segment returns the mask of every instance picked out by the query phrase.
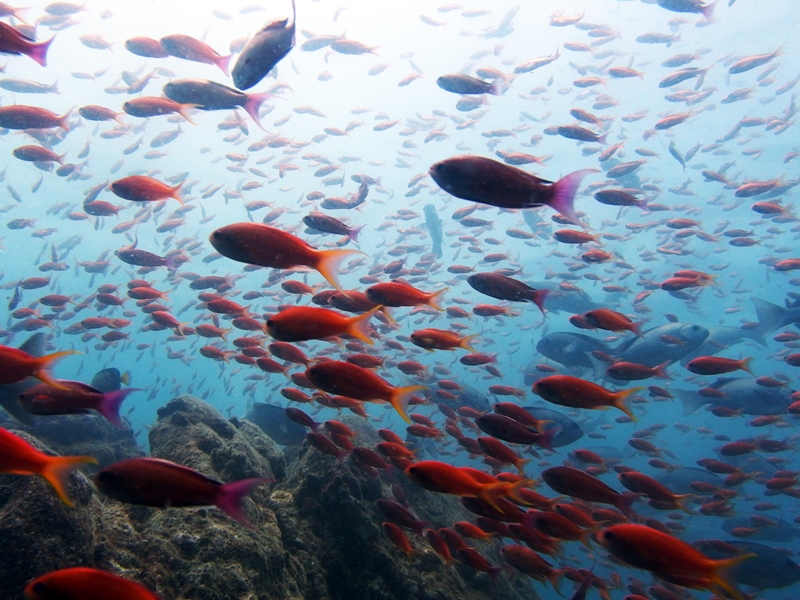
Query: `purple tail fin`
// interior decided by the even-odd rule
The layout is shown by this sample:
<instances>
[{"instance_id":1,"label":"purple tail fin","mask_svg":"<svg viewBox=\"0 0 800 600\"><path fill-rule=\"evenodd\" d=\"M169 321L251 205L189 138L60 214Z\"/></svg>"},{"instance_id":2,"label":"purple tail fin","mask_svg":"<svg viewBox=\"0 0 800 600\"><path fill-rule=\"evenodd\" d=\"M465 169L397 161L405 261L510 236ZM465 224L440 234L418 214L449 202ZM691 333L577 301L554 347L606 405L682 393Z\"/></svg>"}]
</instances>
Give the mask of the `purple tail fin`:
<instances>
[{"instance_id":1,"label":"purple tail fin","mask_svg":"<svg viewBox=\"0 0 800 600\"><path fill-rule=\"evenodd\" d=\"M223 485L221 488L215 504L218 508L249 529L254 529L253 525L247 520L242 504L245 496L256 486L270 482L270 480L262 478L253 478L238 481Z\"/></svg>"},{"instance_id":2,"label":"purple tail fin","mask_svg":"<svg viewBox=\"0 0 800 600\"><path fill-rule=\"evenodd\" d=\"M100 402L96 409L99 413L118 428L125 429L121 420L119 412L122 403L129 394L141 390L137 388L130 388L104 393Z\"/></svg>"},{"instance_id":3,"label":"purple tail fin","mask_svg":"<svg viewBox=\"0 0 800 600\"><path fill-rule=\"evenodd\" d=\"M575 213L573 204L576 193L581 182L584 177L592 173L599 172L597 169L584 169L568 174L553 184L552 196L546 204L555 210L568 220L576 225L583 226L578 219Z\"/></svg>"},{"instance_id":4,"label":"purple tail fin","mask_svg":"<svg viewBox=\"0 0 800 600\"><path fill-rule=\"evenodd\" d=\"M261 124L259 117L259 110L262 103L271 98L275 97L274 95L267 92L254 94L247 94L247 99L242 106L244 109L256 123L258 127L264 131L266 131Z\"/></svg>"},{"instance_id":5,"label":"purple tail fin","mask_svg":"<svg viewBox=\"0 0 800 600\"><path fill-rule=\"evenodd\" d=\"M32 59L42 66L46 66L46 57L48 49L54 38L54 37L49 40L38 43L33 43L28 46L29 53L28 54Z\"/></svg>"}]
</instances>

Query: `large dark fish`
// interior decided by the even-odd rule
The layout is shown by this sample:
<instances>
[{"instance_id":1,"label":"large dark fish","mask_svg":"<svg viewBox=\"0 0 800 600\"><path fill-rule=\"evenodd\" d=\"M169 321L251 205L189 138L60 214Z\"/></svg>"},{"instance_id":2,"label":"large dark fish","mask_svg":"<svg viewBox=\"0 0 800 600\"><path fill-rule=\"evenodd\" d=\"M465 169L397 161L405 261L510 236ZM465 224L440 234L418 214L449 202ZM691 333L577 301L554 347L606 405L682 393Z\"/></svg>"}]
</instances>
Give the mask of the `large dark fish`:
<instances>
[{"instance_id":1,"label":"large dark fish","mask_svg":"<svg viewBox=\"0 0 800 600\"><path fill-rule=\"evenodd\" d=\"M96 389L101 392L105 393L120 390L123 383L130 384L130 377L127 372L123 374L116 367L111 367L102 370L95 374L90 384L91 387Z\"/></svg>"},{"instance_id":2,"label":"large dark fish","mask_svg":"<svg viewBox=\"0 0 800 600\"><path fill-rule=\"evenodd\" d=\"M650 367L654 367L668 361L672 363L695 351L707 338L709 334L709 330L702 326L677 322L679 323L670 323L645 331L639 336L626 341L615 349L612 353L614 357L627 362L632 362Z\"/></svg>"},{"instance_id":3,"label":"large dark fish","mask_svg":"<svg viewBox=\"0 0 800 600\"><path fill-rule=\"evenodd\" d=\"M12 384L0 385L0 405L10 414L19 421L30 426L33 422L32 416L19 405L18 400L20 395L40 382L34 378L30 377L20 382ZM46 343L46 336L42 333L36 333L23 343L19 349L32 356L39 357L45 355Z\"/></svg>"},{"instance_id":4,"label":"large dark fish","mask_svg":"<svg viewBox=\"0 0 800 600\"><path fill-rule=\"evenodd\" d=\"M566 415L550 409L541 407L529 406L523 408L535 418L541 420L552 421L544 426L543 433L556 427L558 431L550 442L553 447L561 447L569 445L583 437L584 433L580 425Z\"/></svg>"},{"instance_id":5,"label":"large dark fish","mask_svg":"<svg viewBox=\"0 0 800 600\"><path fill-rule=\"evenodd\" d=\"M709 329L709 335L702 345L698 347L695 351L683 357L681 364L685 364L694 358L702 356L711 356L723 351L728 347L744 341L748 339L754 341L762 346L766 346L764 339L764 331L761 326L753 329L744 329L736 327L718 326Z\"/></svg>"},{"instance_id":6,"label":"large dark fish","mask_svg":"<svg viewBox=\"0 0 800 600\"><path fill-rule=\"evenodd\" d=\"M439 399L442 403L455 408L465 406L481 412L487 412L491 410L491 405L487 397L476 389L466 384L460 383L460 389L450 392L457 397L453 400L447 399Z\"/></svg>"},{"instance_id":7,"label":"large dark fish","mask_svg":"<svg viewBox=\"0 0 800 600\"><path fill-rule=\"evenodd\" d=\"M658 474L655 479L670 489L673 493L682 494L691 494L696 492L691 485L696 482L700 482L719 487L724 486L724 479L718 475L714 474L707 470L696 467L682 466L681 468L671 472L666 472Z\"/></svg>"},{"instance_id":8,"label":"large dark fish","mask_svg":"<svg viewBox=\"0 0 800 600\"><path fill-rule=\"evenodd\" d=\"M240 55L233 69L232 74L234 85L241 90L246 90L251 88L262 80L291 50L295 43L296 13L295 2L292 0L293 15L291 25L288 24L288 19L278 20L267 25L250 39Z\"/></svg>"},{"instance_id":9,"label":"large dark fish","mask_svg":"<svg viewBox=\"0 0 800 600\"><path fill-rule=\"evenodd\" d=\"M706 18L710 18L716 5L718 0L715 1L710 4L706 4L701 0L657 0L657 4L661 7L672 12L701 14Z\"/></svg>"},{"instance_id":10,"label":"large dark fish","mask_svg":"<svg viewBox=\"0 0 800 600\"><path fill-rule=\"evenodd\" d=\"M430 169L430 175L443 190L459 198L503 208L518 209L531 208L545 205L551 207L572 223L581 225L573 208L574 198L581 181L587 175L597 171L593 169L585 169L568 174L555 183L541 179L522 170L485 157L464 155L447 159L434 164Z\"/></svg>"},{"instance_id":11,"label":"large dark fish","mask_svg":"<svg viewBox=\"0 0 800 600\"><path fill-rule=\"evenodd\" d=\"M443 256L442 251L442 241L443 237L442 224L435 207L431 204L427 204L423 209L427 228L432 241L432 253L441 258Z\"/></svg>"},{"instance_id":12,"label":"large dark fish","mask_svg":"<svg viewBox=\"0 0 800 600\"><path fill-rule=\"evenodd\" d=\"M542 337L537 344L536 350L544 356L567 367L574 367L593 368L593 364L589 357L592 352L597 351L607 354L611 351L609 346L599 339L578 333L570 332L555 332ZM531 380L530 385L541 376L537 374L536 379ZM528 377L526 372L526 384L528 384Z\"/></svg>"},{"instance_id":13,"label":"large dark fish","mask_svg":"<svg viewBox=\"0 0 800 600\"><path fill-rule=\"evenodd\" d=\"M301 445L305 439L307 429L288 418L284 408L276 405L256 402L250 411L248 411L245 418L255 423L272 439L277 443L284 446Z\"/></svg>"},{"instance_id":14,"label":"large dark fish","mask_svg":"<svg viewBox=\"0 0 800 600\"><path fill-rule=\"evenodd\" d=\"M491 83L463 74L456 73L439 76L436 81L439 87L444 90L452 93L469 95L478 94L484 94L499 95L501 92L499 88Z\"/></svg>"},{"instance_id":15,"label":"large dark fish","mask_svg":"<svg viewBox=\"0 0 800 600\"><path fill-rule=\"evenodd\" d=\"M792 543L795 539L800 538L800 529L785 521L781 517L774 526L768 526L760 527L750 535L751 539L780 543ZM748 517L736 517L728 519L724 519L720 527L728 533L739 527L745 527L752 528L753 524Z\"/></svg>"},{"instance_id":16,"label":"large dark fish","mask_svg":"<svg viewBox=\"0 0 800 600\"><path fill-rule=\"evenodd\" d=\"M165 84L163 88L164 95L171 100L183 104L194 104L198 109L206 111L223 110L232 110L239 107L243 108L261 128L258 111L262 103L273 96L269 93L249 94L240 91L212 81L197 79L180 79Z\"/></svg>"},{"instance_id":17,"label":"large dark fish","mask_svg":"<svg viewBox=\"0 0 800 600\"><path fill-rule=\"evenodd\" d=\"M758 589L783 588L790 586L800 581L800 566L785 552L756 542L736 540L721 542L726 546L730 547L731 553L724 552L716 540L700 540L693 545L712 559L720 559L741 554L755 554L755 556L736 567L734 571L734 576L737 583L754 587Z\"/></svg>"},{"instance_id":18,"label":"large dark fish","mask_svg":"<svg viewBox=\"0 0 800 600\"><path fill-rule=\"evenodd\" d=\"M800 322L800 307L795 306L786 308L779 306L758 298L751 298L760 325L758 329L765 334L794 323Z\"/></svg>"},{"instance_id":19,"label":"large dark fish","mask_svg":"<svg viewBox=\"0 0 800 600\"><path fill-rule=\"evenodd\" d=\"M721 393L722 399L701 394L697 391L673 388L671 390L682 402L684 416L691 414L703 406L710 404L714 406L721 404L732 410L740 410L743 414L754 415L782 415L793 402L792 395L793 391L784 387L766 387L758 383L758 378L751 377L729 378L719 379L713 383L709 387Z\"/></svg>"}]
</instances>

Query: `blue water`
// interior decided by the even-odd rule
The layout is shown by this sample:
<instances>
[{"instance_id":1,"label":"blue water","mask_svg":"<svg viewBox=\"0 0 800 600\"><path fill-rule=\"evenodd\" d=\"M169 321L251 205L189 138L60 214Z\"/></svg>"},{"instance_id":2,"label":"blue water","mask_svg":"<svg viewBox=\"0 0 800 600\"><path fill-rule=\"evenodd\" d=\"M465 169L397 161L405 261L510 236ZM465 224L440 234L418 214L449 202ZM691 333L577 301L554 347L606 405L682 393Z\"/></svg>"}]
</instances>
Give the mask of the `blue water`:
<instances>
[{"instance_id":1,"label":"blue water","mask_svg":"<svg viewBox=\"0 0 800 600\"><path fill-rule=\"evenodd\" d=\"M36 299L51 292L87 299L101 283L117 284L120 297L138 272L112 255L138 238L138 247L161 255L193 240L203 244L175 274L161 268L142 276L170 296L167 305L179 321L198 324L210 319L186 275L241 275L228 297L246 305L239 295L257 289L264 294L250 306L254 314L273 314L281 304L310 304L266 283L270 270L243 271L243 265L224 258L207 264L209 234L218 227L282 211L272 225L289 230L318 247L336 247L337 236L307 235L300 219L319 206L305 196L314 191L343 198L359 189L352 175L363 174L379 180L359 210L330 212L353 226L364 226L356 247L365 259L342 276L344 289L366 289L359 281L371 268L397 259L391 250L404 243L419 248L405 257L410 268L431 248L422 206L432 202L444 224L444 255L414 283L427 292L449 287L443 306L508 305L480 295L446 268L459 263L480 272L507 267L522 281L570 281L605 306L645 321L644 329L666 323L666 313L691 324L739 326L756 320L751 296L781 305L799 281L770 267L771 262L796 256L793 188L777 197L735 198L736 187L746 181L795 180L798 176L793 84L800 75L794 36L799 18L792 2L719 1L711 23L698 15L670 12L651 2L597 0L589 2L484 3L487 14L469 18L426 2L337 4L299 0L297 46L253 92L284 82L286 88L262 107L263 131L240 110L247 132L217 127L232 111L191 113L195 126L176 116L141 119L121 114L122 124L89 122L78 117L76 107L94 103L119 111L130 94L109 92L125 71L152 78L140 95L157 96L171 78L202 78L233 85L217 67L173 58L142 59L122 46L129 37L181 33L202 39L224 55L233 40L251 35L261 23L290 14L289 2L274 3L264 12L241 14L246 4L98 2L75 14L72 25L54 33L41 26L37 38L55 37L44 68L25 57L6 56L4 76L58 84L60 94L1 93L1 105L26 104L70 114L71 130L52 149L78 168L79 178L63 178L11 157L13 148L35 142L22 132L5 132L1 139L3 219L36 219L33 229L3 229L0 284L9 300L21 278L51 275L48 288L22 291L22 304L50 314ZM59 378L89 380L99 368L114 366L130 373L132 385L141 389L122 408L143 446L157 409L179 393L193 393L230 415L243 416L252 401L283 402L278 390L291 384L281 374L268 375L253 367L204 359L198 348L214 341L194 336L176 337L167 331L141 331L150 321L130 300L99 315L130 319L127 340L106 344L92 336L66 335L64 328L98 312L95 304L69 319L52 319L51 345L83 353L61 361L54 371ZM535 344L546 332L575 331L564 312L543 317L532 304L515 304L510 317L454 319L434 310L394 309L399 328L382 334L374 347L389 367L379 373L396 386L410 382L391 364L412 358L482 391L498 383L524 390L523 405L538 402L522 378L531 361L562 367L537 354ZM426 175L417 194L409 197L409 181L438 161L465 153L495 157L495 151L522 152L548 158L524 169L552 182L575 169L601 168L583 182L576 204L584 222L617 261L570 271L586 248L553 241L552 209L536 210L538 238L524 241L505 234L511 228L529 231L521 213L481 205L474 215L493 222L489 228L467 229L450 216L469 203L446 194ZM714 436L793 438L791 415L762 430L748 426L749 416L721 419L703 410L685 418L677 401L638 403L639 424L617 422L618 411L573 413L594 433L545 461L557 465L573 448L617 447L628 466L653 474L644 455L634 455L626 442L633 432L658 423L667 425L653 440L677 464L692 466L722 443ZM70 221L90 187L132 174L185 179L186 221L171 233L155 231L180 206L174 200L144 208L105 191L98 197L120 207L119 216ZM622 141L616 159L646 161L636 172L650 202L665 205L661 212L601 205L591 197L606 179L597 152ZM456 322L477 335L476 350L496 355L501 378L457 362L463 351L426 353L403 341L404 352L383 345L423 327L449 328ZM456 111L457 96L436 87L437 76L484 67L508 73L508 89L469 114ZM767 337L766 349L747 341L721 352L727 358L753 357L753 373L795 381L795 372L781 357L795 351ZM689 289L690 302L656 288L645 301L633 304L635 295L683 268L715 274L714 286ZM583 108L603 120L604 126L580 125L609 134L605 146L554 136L548 127L577 123L568 111ZM375 48L373 53L356 56L300 49L308 34L343 35ZM678 69L660 66L667 58L685 53L698 55L688 66L709 69L696 91L694 78L665 90L658 81ZM609 38L594 38L575 26L551 26L556 10L609 30ZM749 516L753 502L763 501L763 486L751 480L733 502L737 516ZM698 387L708 383L675 364L668 370L674 381L648 380L643 385ZM781 54L756 69L731 76L729 66L742 57L773 52L782 44ZM694 219L698 230L716 237L678 239L664 221L677 218ZM342 183L327 185L313 173L322 165L312 154L341 166ZM767 199L784 205L786 218L775 221L750 209L753 202ZM155 135L181 127L181 134L156 157L145 156ZM550 56L559 48L560 58L538 70L513 76L514 67L532 58ZM789 521L798 516L794 499L773 496L781 508L768 514ZM370 406L370 415L402 433L403 423L385 407ZM286 136L293 145L248 152L248 145L271 136ZM715 528L720 518L694 516L682 522L694 532ZM745 229L756 245L735 248L722 230ZM281 273L281 277L327 288L318 272ZM110 263L106 273L93 277L78 264L104 256ZM50 259L52 247L70 270L41 274L38 267ZM671 129L652 131L663 116L688 112L689 119ZM634 41L650 32L681 36L668 46ZM709 94L693 105L664 99L679 90ZM108 51L88 48L79 39L94 33L113 43ZM306 354L341 353L330 341L304 344ZM609 66L640 70L641 77L617 79L607 76ZM751 87L749 98L728 104L720 103L730 92ZM724 170L731 187L707 180L701 172ZM765 120L720 142L744 118ZM681 155L700 146L684 168L668 150L671 142ZM23 16L32 21L43 15L44 3L33 2ZM597 86L578 88L573 82L587 76L603 78ZM507 253L508 259L490 265L480 261L488 253ZM138 225L121 235L111 229L137 216ZM499 21L515 10L509 29L494 37ZM264 200L270 207L249 214L243 204ZM614 341L633 334L600 332L587 334ZM347 136L324 135L324 127L349 127ZM219 348L232 351L231 339L249 333L232 330ZM6 334L4 344L19 345L28 333ZM384 132L372 130L382 119L400 122ZM614 101L609 108L592 107L602 94ZM570 42L590 45L591 52L568 50ZM422 76L402 88L397 82L416 72ZM792 597L789 590L763 594L771 598ZM782 469L797 469L790 450ZM326 116L297 113L308 105ZM607 285L623 286L622 293L607 294ZM202 192L216 185L221 189L203 200ZM131 154L122 152L139 139L143 143ZM122 132L115 140L103 136L112 128ZM281 178L276 164L293 165ZM80 241L68 252L63 245L73 238ZM323 408L317 421L336 416ZM8 315L6 331L19 323ZM41 239L35 231L55 230Z\"/></svg>"}]
</instances>

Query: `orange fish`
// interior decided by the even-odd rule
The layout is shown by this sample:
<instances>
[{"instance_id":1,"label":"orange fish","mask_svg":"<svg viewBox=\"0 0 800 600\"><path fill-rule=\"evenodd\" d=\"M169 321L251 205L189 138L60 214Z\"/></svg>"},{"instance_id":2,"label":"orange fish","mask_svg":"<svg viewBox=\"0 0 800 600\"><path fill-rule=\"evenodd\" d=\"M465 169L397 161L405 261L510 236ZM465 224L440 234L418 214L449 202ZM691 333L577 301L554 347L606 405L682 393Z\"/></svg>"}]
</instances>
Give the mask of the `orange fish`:
<instances>
[{"instance_id":1,"label":"orange fish","mask_svg":"<svg viewBox=\"0 0 800 600\"><path fill-rule=\"evenodd\" d=\"M533 384L532 391L544 399L555 404L575 408L598 409L606 409L612 406L621 410L634 420L638 419L623 402L632 395L645 388L637 387L617 392L612 392L594 383L566 375L555 375L543 378Z\"/></svg>"},{"instance_id":2,"label":"orange fish","mask_svg":"<svg viewBox=\"0 0 800 600\"><path fill-rule=\"evenodd\" d=\"M445 288L437 292L429 293L422 292L409 284L403 282L396 281L392 282L375 284L366 290L367 297L374 303L390 307L396 307L426 305L438 310L442 310L438 303L439 298L450 288Z\"/></svg>"},{"instance_id":3,"label":"orange fish","mask_svg":"<svg viewBox=\"0 0 800 600\"><path fill-rule=\"evenodd\" d=\"M603 308L586 312L582 315L586 322L594 327L605 330L617 332L625 330L634 332L637 336L640 335L640 330L642 322L635 323L630 319L624 315L615 311Z\"/></svg>"},{"instance_id":4,"label":"orange fish","mask_svg":"<svg viewBox=\"0 0 800 600\"><path fill-rule=\"evenodd\" d=\"M73 350L59 352L39 357L35 357L19 349L0 345L0 385L18 383L29 377L34 377L60 390L65 390L66 388L50 377L46 368L52 363L63 357L78 352Z\"/></svg>"},{"instance_id":5,"label":"orange fish","mask_svg":"<svg viewBox=\"0 0 800 600\"><path fill-rule=\"evenodd\" d=\"M305 373L313 385L326 392L364 401L373 401L378 400L388 402L407 423L412 423L407 414L407 407L414 393L426 389L426 387L417 385L402 387L393 387L386 381L369 370L347 362L331 360L315 364L307 369Z\"/></svg>"},{"instance_id":6,"label":"orange fish","mask_svg":"<svg viewBox=\"0 0 800 600\"><path fill-rule=\"evenodd\" d=\"M104 600L111 598L118 600L159 600L158 596L148 590L144 586L111 573L87 567L76 567L51 572L39 577L28 584L25 589L26 596L31 600L51 600L55 598L67 600L77 599L86 600Z\"/></svg>"},{"instance_id":7,"label":"orange fish","mask_svg":"<svg viewBox=\"0 0 800 600\"><path fill-rule=\"evenodd\" d=\"M712 560L686 543L672 536L646 526L631 524L618 524L605 529L597 534L596 541L615 557L637 568L648 570L670 582L696 589L706 589L721 596L727 595L738 600L742 600L742 595L733 583L730 571L739 564L756 556L752 554L746 554L726 559Z\"/></svg>"},{"instance_id":8,"label":"orange fish","mask_svg":"<svg viewBox=\"0 0 800 600\"><path fill-rule=\"evenodd\" d=\"M219 253L233 260L244 263L273 268L289 269L294 267L303 266L317 270L337 290L342 290L338 280L338 267L343 260L361 252L353 250L317 250L296 236L277 228L262 224L245 222L228 225L213 231L209 239L211 244Z\"/></svg>"},{"instance_id":9,"label":"orange fish","mask_svg":"<svg viewBox=\"0 0 800 600\"><path fill-rule=\"evenodd\" d=\"M143 118L174 113L179 113L187 122L194 123L186 111L191 108L198 106L194 104L183 104L166 98L158 97L140 97L123 103L123 111L131 116Z\"/></svg>"},{"instance_id":10,"label":"orange fish","mask_svg":"<svg viewBox=\"0 0 800 600\"><path fill-rule=\"evenodd\" d=\"M267 331L274 339L284 342L295 342L313 339L324 339L344 335L350 335L371 345L373 341L370 337L369 318L381 308L376 307L365 313L352 317L348 317L335 311L321 308L298 306L291 306L268 318L266 325Z\"/></svg>"},{"instance_id":11,"label":"orange fish","mask_svg":"<svg viewBox=\"0 0 800 600\"><path fill-rule=\"evenodd\" d=\"M422 348L429 350L439 349L446 350L451 350L457 348L462 348L475 352L470 343L477 335L460 336L455 332L444 330L431 328L427 328L412 333L410 337L412 343Z\"/></svg>"},{"instance_id":12,"label":"orange fish","mask_svg":"<svg viewBox=\"0 0 800 600\"><path fill-rule=\"evenodd\" d=\"M61 500L68 506L73 506L67 494L68 480L69 474L83 464L97 464L97 460L88 456L77 456L59 457L49 456L39 451L21 438L0 427L0 472L24 475L41 475L53 486Z\"/></svg>"},{"instance_id":13,"label":"orange fish","mask_svg":"<svg viewBox=\"0 0 800 600\"><path fill-rule=\"evenodd\" d=\"M747 358L739 360L725 358L713 356L703 356L691 360L685 367L693 373L703 375L715 375L727 373L739 370L743 370L753 375L750 366L751 358Z\"/></svg>"},{"instance_id":14,"label":"orange fish","mask_svg":"<svg viewBox=\"0 0 800 600\"><path fill-rule=\"evenodd\" d=\"M405 473L413 482L427 490L460 496L480 498L502 512L498 505L498 500L505 497L510 497L520 502L524 502L524 498L520 494L520 490L530 484L530 480L521 479L513 483L500 481L490 475L471 469L456 467L440 461L429 460L415 463L405 468Z\"/></svg>"},{"instance_id":15,"label":"orange fish","mask_svg":"<svg viewBox=\"0 0 800 600\"><path fill-rule=\"evenodd\" d=\"M144 176L130 176L115 181L110 184L110 188L113 193L119 197L128 200L142 202L149 202L162 200L168 198L175 198L179 203L183 204L179 194L182 183L174 187L171 187L155 179Z\"/></svg>"}]
</instances>

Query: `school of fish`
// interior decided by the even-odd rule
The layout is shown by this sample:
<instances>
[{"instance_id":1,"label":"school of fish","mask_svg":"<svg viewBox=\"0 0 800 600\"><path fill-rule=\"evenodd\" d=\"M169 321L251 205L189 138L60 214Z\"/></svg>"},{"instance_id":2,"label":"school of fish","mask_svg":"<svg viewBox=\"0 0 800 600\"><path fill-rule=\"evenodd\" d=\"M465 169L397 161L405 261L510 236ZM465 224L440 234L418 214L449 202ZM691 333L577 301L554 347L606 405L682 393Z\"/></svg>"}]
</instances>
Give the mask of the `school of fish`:
<instances>
[{"instance_id":1,"label":"school of fish","mask_svg":"<svg viewBox=\"0 0 800 600\"><path fill-rule=\"evenodd\" d=\"M708 592L721 598L788 598L800 577L795 540L800 537L800 468L793 460L800 393L793 390L800 361L800 286L794 189L799 184L794 39L773 35L793 17L792 9L754 8L742 0L661 0L423 5L393 16L374 6L333 9L324 2L289 0L281 3L144 9L165 18L125 21L125 4L30 3L25 9L0 2L0 127L4 228L0 277L8 308L0 346L0 405L19 422L55 414L93 413L143 441L157 409L178 393L195 394L223 411L252 419L282 445L305 445L365 477L380 476L391 496L375 503L387 541L404 561L429 552L494 577L525 576L545 599L572 581L572 598L678 599ZM135 458L103 466L92 481L107 500L166 509L213 505L250 529L241 501L263 478L220 483L188 467L156 458ZM40 576L23 591L30 598L157 598L155 592L114 573L71 565ZM70 473L97 460L89 456L49 457L11 431L0 429L0 474L41 475L68 506ZM471 522L422 523L397 484L401 477L432 493L454 495L474 517ZM370 448L338 417L344 410L365 418L384 441ZM166 10L204 13L174 20ZM494 545L503 561L488 561L485 550Z\"/></svg>"}]
</instances>

